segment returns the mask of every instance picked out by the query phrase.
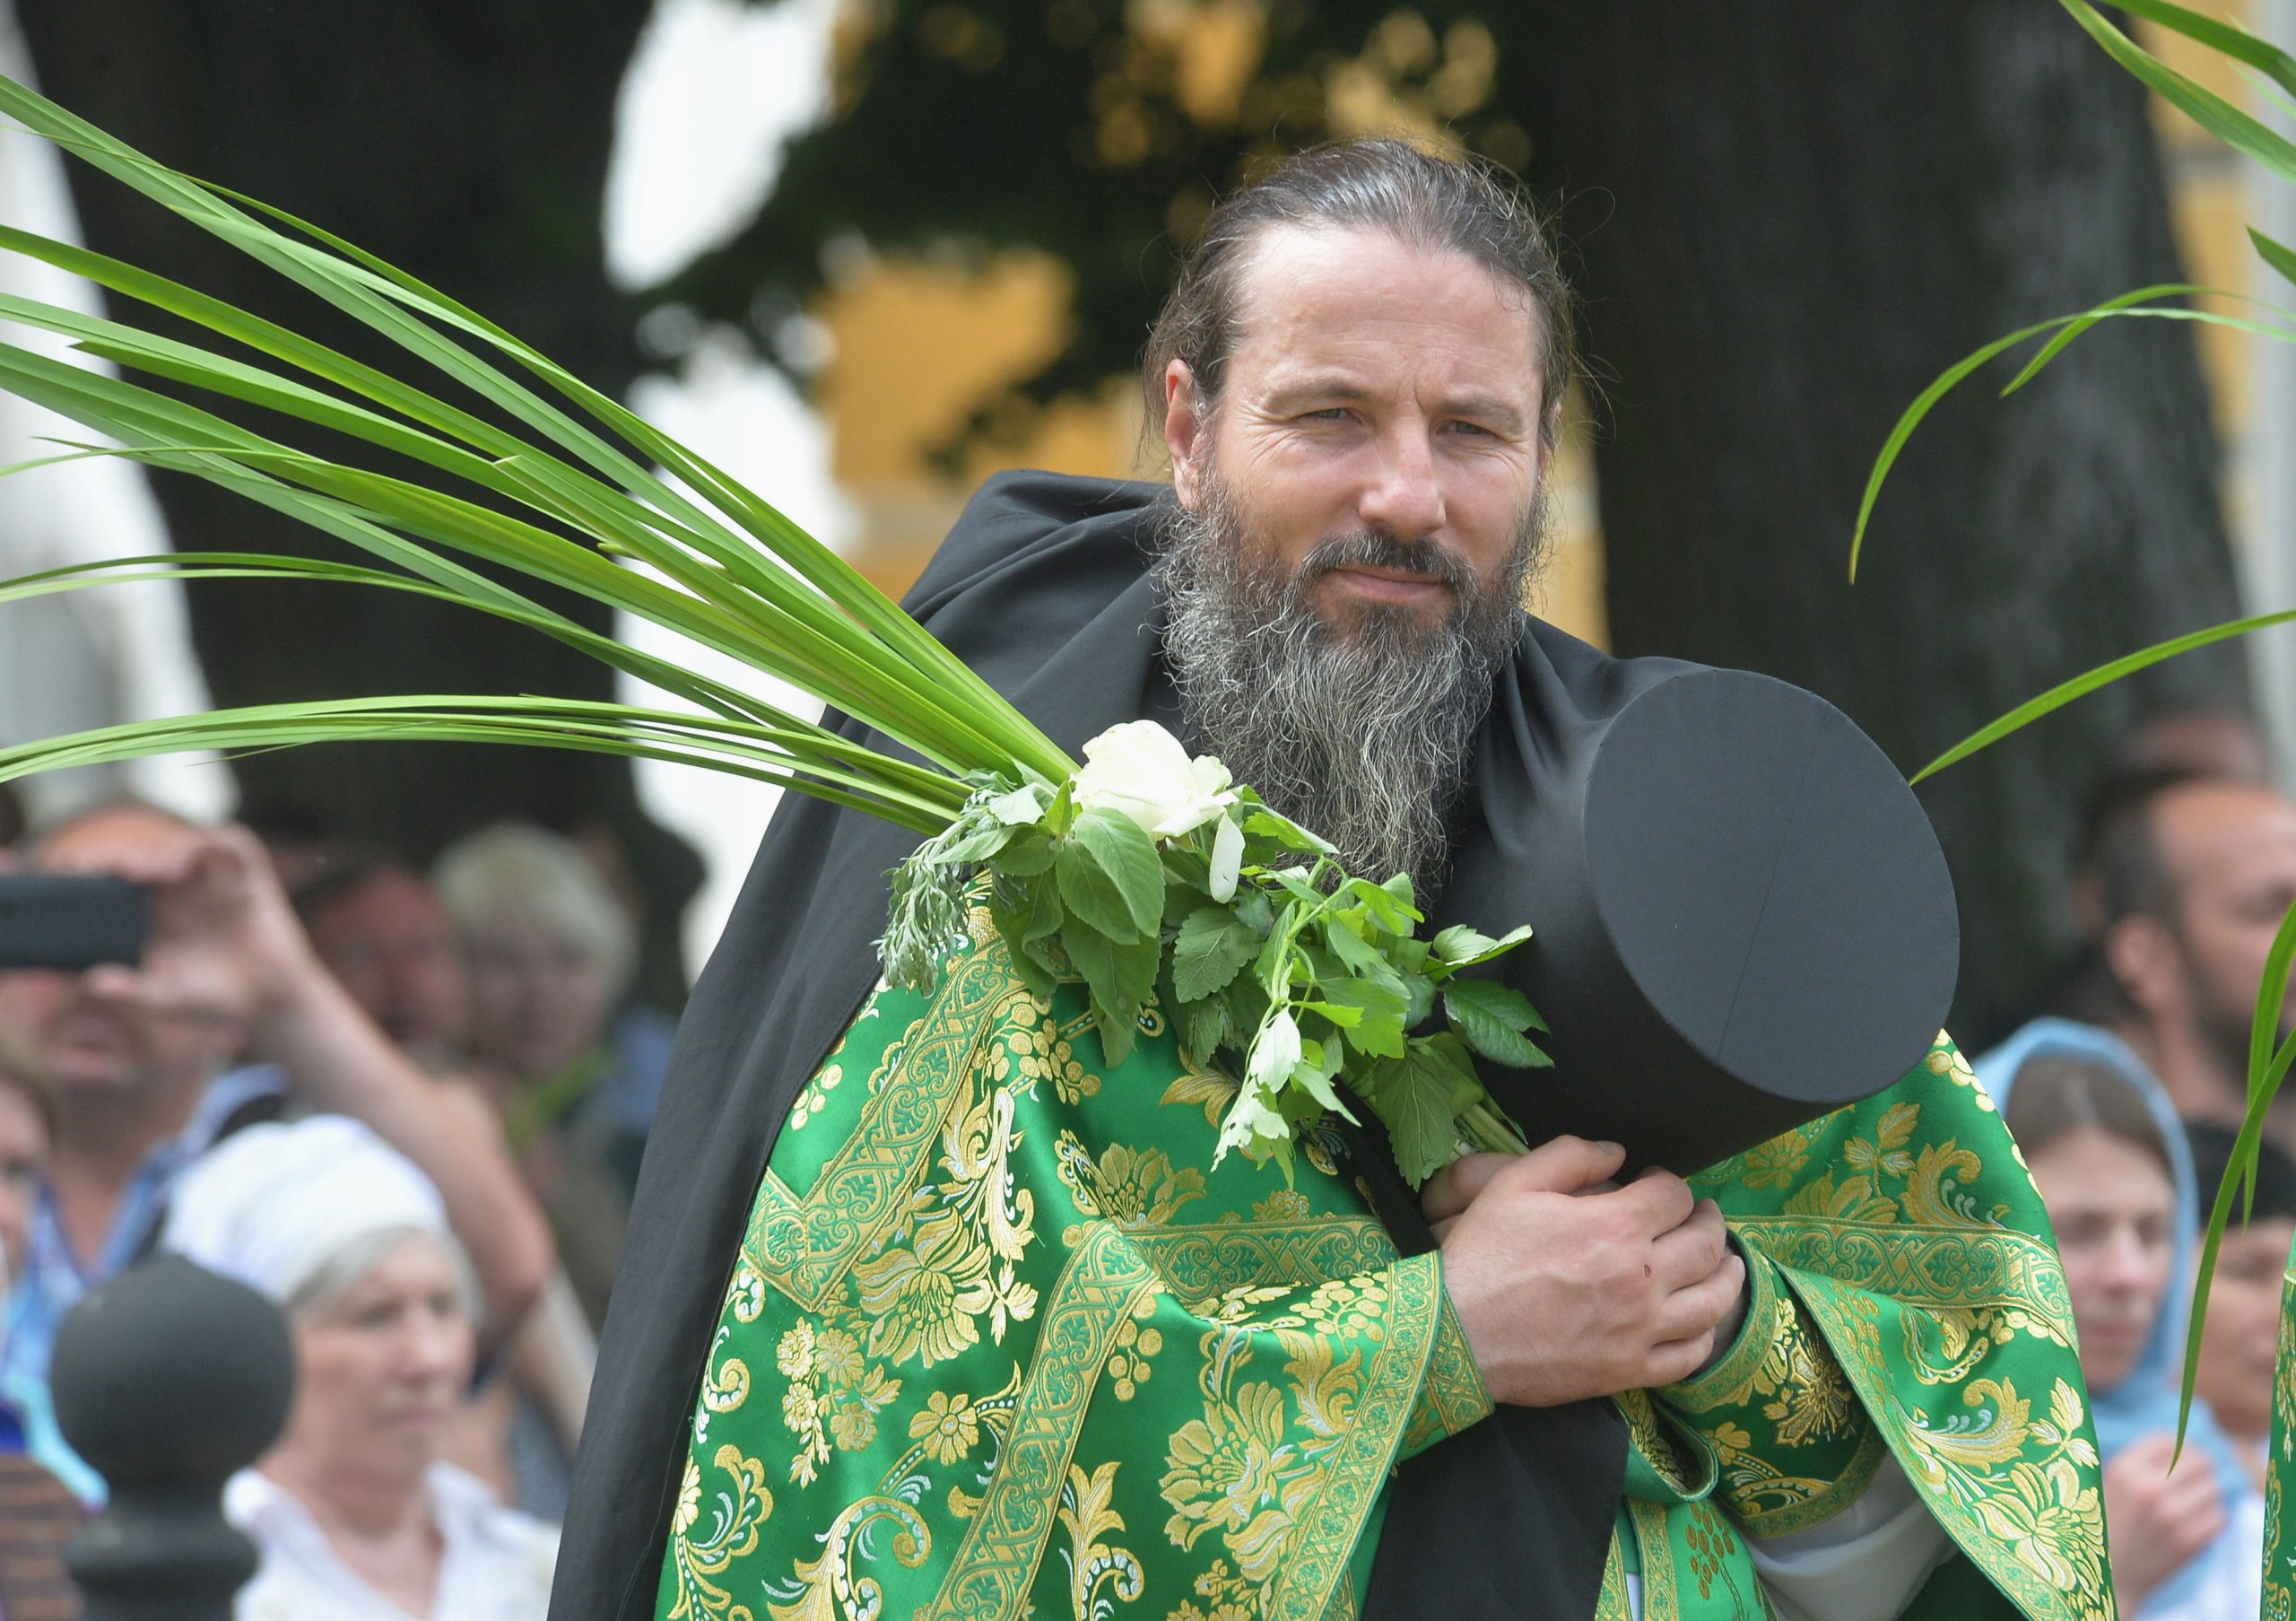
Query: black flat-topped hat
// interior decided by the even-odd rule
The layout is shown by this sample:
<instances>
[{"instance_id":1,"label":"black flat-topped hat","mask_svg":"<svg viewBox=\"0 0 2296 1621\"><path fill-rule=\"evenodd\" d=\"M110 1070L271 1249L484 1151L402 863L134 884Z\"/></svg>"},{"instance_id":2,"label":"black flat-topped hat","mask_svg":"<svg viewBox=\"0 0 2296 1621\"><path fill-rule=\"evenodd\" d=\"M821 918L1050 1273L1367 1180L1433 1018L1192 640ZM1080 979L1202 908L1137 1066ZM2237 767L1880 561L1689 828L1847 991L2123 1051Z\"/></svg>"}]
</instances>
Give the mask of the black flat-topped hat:
<instances>
[{"instance_id":1,"label":"black flat-topped hat","mask_svg":"<svg viewBox=\"0 0 2296 1621\"><path fill-rule=\"evenodd\" d=\"M1933 829L1903 779L1871 739L1822 698L1769 676L1649 659L1582 667L1566 652L1526 684L1552 684L1541 701L1494 710L1477 797L1492 837L1465 841L1442 910L1491 930L1528 920L1535 938L1491 970L1527 994L1552 1027L1552 1070L1483 1069L1487 1084L1535 1143L1561 1132L1623 1143L1632 1165L1659 1164L1684 1174L1887 1086L1924 1058L1944 1020L1955 982L1960 937L1951 880ZM1482 917L1478 897L1501 897L1522 915Z\"/></svg>"}]
</instances>

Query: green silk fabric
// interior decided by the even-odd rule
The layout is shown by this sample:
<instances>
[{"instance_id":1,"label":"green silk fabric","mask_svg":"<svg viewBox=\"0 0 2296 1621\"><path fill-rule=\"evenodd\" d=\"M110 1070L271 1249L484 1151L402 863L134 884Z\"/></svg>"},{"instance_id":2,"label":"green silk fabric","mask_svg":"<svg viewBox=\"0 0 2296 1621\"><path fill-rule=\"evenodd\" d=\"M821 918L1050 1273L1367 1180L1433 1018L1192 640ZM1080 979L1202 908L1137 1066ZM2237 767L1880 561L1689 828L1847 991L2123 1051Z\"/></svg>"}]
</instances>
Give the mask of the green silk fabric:
<instances>
[{"instance_id":1,"label":"green silk fabric","mask_svg":"<svg viewBox=\"0 0 2296 1621\"><path fill-rule=\"evenodd\" d=\"M2284 1278L2275 1357L2275 1372L2266 1476L2261 1615L2263 1621L2290 1621L2296 1606L2296 1247L2292 1247Z\"/></svg>"},{"instance_id":2,"label":"green silk fabric","mask_svg":"<svg viewBox=\"0 0 2296 1621\"><path fill-rule=\"evenodd\" d=\"M1222 1621L1354 1616L1366 1588L1393 1464L1488 1416L1492 1407L1443 1290L1438 1256L1397 1257L1335 1133L1309 1133L1292 1179L1213 1150L1232 1082L1190 1068L1152 1005L1126 1063L1105 1066L1075 984L1040 1004L1014 978L1003 946L980 919L929 996L880 987L798 1097L761 1185L700 1381L657 1606L665 1621L875 1621L880 1616ZM1884 1095L1718 1165L1700 1179L1739 1233L1753 1283L1744 1331L1690 1384L1618 1399L1634 1444L1599 1615L1625 1617L1629 1572L1654 1620L1768 1615L1745 1541L1816 1526L1853 1499L1892 1450L1963 1552L1930 1580L1915 1614L2109 1617L2098 1478L2060 1271L2023 1167L1969 1068L1944 1041Z\"/></svg>"}]
</instances>

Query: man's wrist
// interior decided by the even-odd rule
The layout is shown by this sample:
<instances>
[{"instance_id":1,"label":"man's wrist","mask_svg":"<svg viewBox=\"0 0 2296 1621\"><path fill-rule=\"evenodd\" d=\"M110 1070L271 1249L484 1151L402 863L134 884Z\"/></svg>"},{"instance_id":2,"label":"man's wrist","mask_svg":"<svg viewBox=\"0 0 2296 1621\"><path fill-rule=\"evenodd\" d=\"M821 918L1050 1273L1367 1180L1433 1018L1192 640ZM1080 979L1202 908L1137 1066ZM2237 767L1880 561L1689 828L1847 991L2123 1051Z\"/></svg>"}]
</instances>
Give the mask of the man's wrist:
<instances>
[{"instance_id":1,"label":"man's wrist","mask_svg":"<svg viewBox=\"0 0 2296 1621\"><path fill-rule=\"evenodd\" d=\"M250 951L250 969L247 977L255 989L255 1018L267 1019L308 1005L328 980L326 966L309 946L276 946L269 951Z\"/></svg>"},{"instance_id":2,"label":"man's wrist","mask_svg":"<svg viewBox=\"0 0 2296 1621\"><path fill-rule=\"evenodd\" d=\"M253 954L248 978L254 995L251 1035L258 1049L278 1039L287 1026L307 1017L330 996L348 998L314 952L300 944Z\"/></svg>"}]
</instances>

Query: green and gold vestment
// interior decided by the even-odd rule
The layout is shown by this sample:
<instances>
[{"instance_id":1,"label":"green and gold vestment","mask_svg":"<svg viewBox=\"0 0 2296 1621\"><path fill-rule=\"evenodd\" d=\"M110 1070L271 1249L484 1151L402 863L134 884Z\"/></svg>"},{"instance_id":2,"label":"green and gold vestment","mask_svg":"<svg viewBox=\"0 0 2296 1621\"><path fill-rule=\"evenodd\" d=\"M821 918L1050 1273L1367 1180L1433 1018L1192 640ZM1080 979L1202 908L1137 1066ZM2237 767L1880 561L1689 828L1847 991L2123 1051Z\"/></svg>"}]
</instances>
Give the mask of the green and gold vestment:
<instances>
[{"instance_id":1,"label":"green and gold vestment","mask_svg":"<svg viewBox=\"0 0 2296 1621\"><path fill-rule=\"evenodd\" d=\"M2290 1621L2296 1613L2296 1246L2284 1272L2266 1475L2261 1614L2262 1621Z\"/></svg>"},{"instance_id":2,"label":"green and gold vestment","mask_svg":"<svg viewBox=\"0 0 2296 1621\"><path fill-rule=\"evenodd\" d=\"M1313 1135L1291 1183L1236 1156L1211 1166L1229 1081L1188 1068L1152 1006L1127 1061L1104 1066L1077 987L1035 1001L986 930L927 997L881 987L804 1088L774 1148L725 1298L700 1394L656 1611L668 1621L872 1621L884 1616L1220 1621L1353 1615L1366 1586L1394 1462L1485 1417L1492 1407L1444 1293L1437 1254L1398 1257L1335 1133ZM1618 1399L1633 1445L1599 1614L1624 1617L1630 1572L1652 1619L1767 1615L1746 1541L1811 1528L1849 1503L1892 1451L1963 1554L1931 1578L1912 1614L2109 1617L2099 1484L2062 1277L2023 1165L1970 1068L1945 1041L1889 1093L1731 1159L1696 1180L1721 1203L1750 1259L1746 1328L1720 1360L1690 1384Z\"/></svg>"}]
</instances>

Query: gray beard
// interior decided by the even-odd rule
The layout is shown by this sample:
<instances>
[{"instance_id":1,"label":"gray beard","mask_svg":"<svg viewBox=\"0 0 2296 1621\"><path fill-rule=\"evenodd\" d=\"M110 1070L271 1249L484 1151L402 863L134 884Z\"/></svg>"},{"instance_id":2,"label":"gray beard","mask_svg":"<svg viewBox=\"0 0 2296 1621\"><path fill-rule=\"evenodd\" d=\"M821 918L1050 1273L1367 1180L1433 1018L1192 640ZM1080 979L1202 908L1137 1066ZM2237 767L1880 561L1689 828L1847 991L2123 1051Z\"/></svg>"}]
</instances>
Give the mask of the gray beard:
<instances>
[{"instance_id":1,"label":"gray beard","mask_svg":"<svg viewBox=\"0 0 2296 1621\"><path fill-rule=\"evenodd\" d=\"M1523 632L1523 592L1545 553L1546 505L1543 490L1526 515L1500 578L1485 581L1449 553L1366 530L1320 543L1292 577L1250 563L1266 549L1248 543L1231 494L1208 467L1199 510L1172 505L1157 567L1168 591L1164 650L1187 718L1201 744L1274 808L1331 841L1349 873L1378 882L1405 873L1422 897L1439 888L1448 864L1451 813L1470 780L1475 737L1492 700L1493 678ZM1344 628L1331 624L1307 598L1308 588L1331 569L1353 562L1412 570L1448 582L1456 596L1452 612L1436 626L1401 608L1365 605Z\"/></svg>"}]
</instances>

